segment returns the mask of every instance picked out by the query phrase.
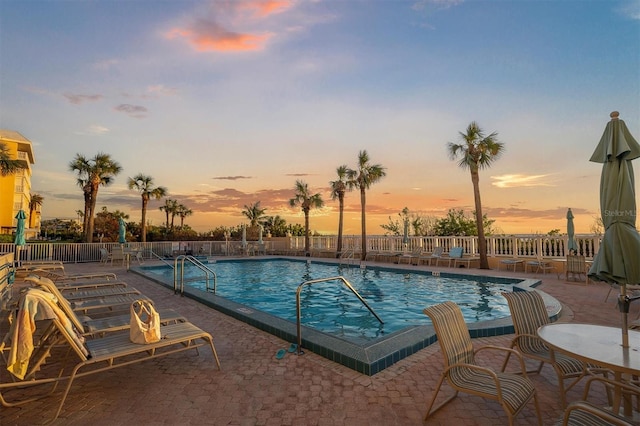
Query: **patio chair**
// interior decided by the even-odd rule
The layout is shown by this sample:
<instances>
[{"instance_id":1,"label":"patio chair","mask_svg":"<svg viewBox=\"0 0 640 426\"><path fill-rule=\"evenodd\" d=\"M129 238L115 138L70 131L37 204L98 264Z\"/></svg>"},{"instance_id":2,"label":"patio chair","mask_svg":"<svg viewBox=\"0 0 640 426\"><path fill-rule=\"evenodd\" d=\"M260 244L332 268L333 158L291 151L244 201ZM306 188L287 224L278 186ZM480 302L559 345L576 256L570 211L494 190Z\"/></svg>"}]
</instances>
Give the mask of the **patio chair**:
<instances>
[{"instance_id":1,"label":"patio chair","mask_svg":"<svg viewBox=\"0 0 640 426\"><path fill-rule=\"evenodd\" d=\"M626 290L626 294L630 296L637 296L640 291L640 285L636 284L626 284L625 288ZM606 296L604 300L605 302L609 299L611 292L615 289L618 294L620 294L620 284L609 284L609 289ZM637 329L639 324L635 324ZM640 312L637 317L640 318Z\"/></svg>"},{"instance_id":2,"label":"patio chair","mask_svg":"<svg viewBox=\"0 0 640 426\"><path fill-rule=\"evenodd\" d=\"M115 368L157 358L162 356L206 346L210 347L218 369L220 364L213 342L212 336L189 322L183 322L161 326L162 339L155 343L145 344L132 343L128 332L112 333L104 337L84 341L73 328L68 317L60 311L51 299L40 295L37 290L29 289L22 294L19 306L18 320L14 321L9 339L12 344L7 363L11 371L23 366L16 377L21 380L0 382L0 401L5 407L21 405L51 394L52 390L43 395L32 396L13 402L7 401L2 393L6 389L30 387L67 381L60 403L51 421L55 420L59 415L76 378L99 373ZM16 353L19 349L15 342L20 338L28 339L37 323L29 321L27 309L34 313L36 320L50 320L41 337L33 346L33 351ZM45 375L41 368L47 360L58 358L60 350L52 353L52 349L64 345L70 348L65 357L61 359L59 372L54 375ZM3 342L0 349L4 350L7 342ZM21 363L16 365L16 359Z\"/></svg>"},{"instance_id":3,"label":"patio chair","mask_svg":"<svg viewBox=\"0 0 640 426\"><path fill-rule=\"evenodd\" d=\"M366 252L365 261L375 261L377 256L379 253L379 251L374 250L370 250Z\"/></svg>"},{"instance_id":4,"label":"patio chair","mask_svg":"<svg viewBox=\"0 0 640 426\"><path fill-rule=\"evenodd\" d=\"M449 301L436 305L430 306L423 311L432 321L444 359L444 370L441 375L431 400L425 417L425 421L434 413L456 397L459 391L497 401L503 408L508 418L509 425L513 425L514 418L530 400L534 400L536 416L540 425L542 425L540 411L536 391L532 382L527 378L524 362L518 352L512 349L495 346L485 346L474 350L470 335L459 307L454 303ZM496 372L475 362L475 355L482 350L497 350L511 353L520 359L522 374ZM446 379L456 392L432 410L436 398L445 379Z\"/></svg>"},{"instance_id":5,"label":"patio chair","mask_svg":"<svg viewBox=\"0 0 640 426\"><path fill-rule=\"evenodd\" d=\"M583 281L580 277L584 277L584 281L588 284L589 282L588 273L588 269L586 261L584 256L580 255L567 255L567 259L565 273L565 279L568 281L571 274L574 281Z\"/></svg>"},{"instance_id":6,"label":"patio chair","mask_svg":"<svg viewBox=\"0 0 640 426\"><path fill-rule=\"evenodd\" d=\"M415 259L419 259L420 255L422 252L422 248L420 247L416 247L409 253L402 253L398 258L396 263L401 264L405 262L408 264L413 264L413 260Z\"/></svg>"},{"instance_id":7,"label":"patio chair","mask_svg":"<svg viewBox=\"0 0 640 426\"><path fill-rule=\"evenodd\" d=\"M453 267L455 268L460 265L464 265L468 270L471 266L471 263L477 262L479 266L480 256L465 256L463 247L457 247L450 250L449 256L453 261Z\"/></svg>"},{"instance_id":8,"label":"patio chair","mask_svg":"<svg viewBox=\"0 0 640 426\"><path fill-rule=\"evenodd\" d=\"M111 261L111 256L107 249L105 248L100 248L100 263L101 265L105 265L109 262Z\"/></svg>"},{"instance_id":9,"label":"patio chair","mask_svg":"<svg viewBox=\"0 0 640 426\"><path fill-rule=\"evenodd\" d=\"M600 425L605 426L630 426L636 424L633 419L623 417L609 410L596 405L588 401L591 385L595 382L601 382L607 391L614 386L621 387L626 394L635 396L640 399L640 387L627 383L618 382L607 378L595 376L588 379L584 389L583 400L572 402L565 410L562 423L563 426L578 426L591 425L596 426Z\"/></svg>"},{"instance_id":10,"label":"patio chair","mask_svg":"<svg viewBox=\"0 0 640 426\"><path fill-rule=\"evenodd\" d=\"M420 260L424 260L430 267L432 259L433 260L435 260L437 266L437 260L443 257L443 247L435 247L432 253L421 255Z\"/></svg>"},{"instance_id":11,"label":"patio chair","mask_svg":"<svg viewBox=\"0 0 640 426\"><path fill-rule=\"evenodd\" d=\"M479 258L475 259L476 258L469 257L465 259L464 256L464 249L461 247L451 247L447 255L445 256L440 256L436 261L436 266L441 262L447 262L448 267L454 266L455 268L457 265L457 261L460 261L462 263L466 263L468 268L471 261L479 260Z\"/></svg>"},{"instance_id":12,"label":"patio chair","mask_svg":"<svg viewBox=\"0 0 640 426\"><path fill-rule=\"evenodd\" d=\"M551 261L545 260L541 257L539 257L535 260L531 260L526 262L525 267L525 274L529 270L530 272L537 273L541 271L544 275L549 271L554 271L554 266Z\"/></svg>"},{"instance_id":13,"label":"patio chair","mask_svg":"<svg viewBox=\"0 0 640 426\"><path fill-rule=\"evenodd\" d=\"M445 253L443 253L439 256L432 260L435 260L435 266L439 266L441 262L444 263L445 263L445 261L448 268L451 264L451 251L453 250L454 255L456 255L458 250L462 248L460 248L453 247L449 249L449 252Z\"/></svg>"},{"instance_id":14,"label":"patio chair","mask_svg":"<svg viewBox=\"0 0 640 426\"><path fill-rule=\"evenodd\" d=\"M504 259L500 260L500 264L505 265L505 270L509 270L510 265L513 268L513 272L516 272L517 267L520 265L524 265L524 260L522 259L515 258L511 258L509 259Z\"/></svg>"},{"instance_id":15,"label":"patio chair","mask_svg":"<svg viewBox=\"0 0 640 426\"><path fill-rule=\"evenodd\" d=\"M119 262L123 265L121 266L126 266L127 256L127 255L124 251L123 247L119 246L115 246L109 254L109 261L112 267L114 263L115 262Z\"/></svg>"},{"instance_id":16,"label":"patio chair","mask_svg":"<svg viewBox=\"0 0 640 426\"><path fill-rule=\"evenodd\" d=\"M543 299L537 291L516 291L502 293L508 303L515 331L516 336L511 343L511 348L516 348L525 357L539 362L538 368L527 372L539 374L545 362L552 366L557 376L561 403L562 407L566 407L566 393L587 374L587 367L583 362L553 351L547 347L537 334L537 329L542 326L551 322ZM505 371L510 357L508 353L501 370ZM573 379L566 389L563 382L567 379Z\"/></svg>"}]
</instances>

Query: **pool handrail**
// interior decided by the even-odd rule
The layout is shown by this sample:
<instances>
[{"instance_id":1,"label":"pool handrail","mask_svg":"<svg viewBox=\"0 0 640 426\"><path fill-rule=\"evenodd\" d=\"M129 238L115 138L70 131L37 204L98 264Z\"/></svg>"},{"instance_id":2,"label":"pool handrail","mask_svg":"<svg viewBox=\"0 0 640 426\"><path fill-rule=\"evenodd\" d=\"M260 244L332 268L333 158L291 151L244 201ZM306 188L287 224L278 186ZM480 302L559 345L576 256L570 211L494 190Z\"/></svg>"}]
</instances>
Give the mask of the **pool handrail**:
<instances>
[{"instance_id":1,"label":"pool handrail","mask_svg":"<svg viewBox=\"0 0 640 426\"><path fill-rule=\"evenodd\" d=\"M205 273L206 281L206 291L210 293L210 289L209 285L210 281L210 273L213 277L213 294L216 294L217 284L217 277L216 273L195 257L191 255L180 255L175 258L173 267L174 273L174 294L177 294L178 280L178 262L181 261L180 266L180 293L182 297L184 294L184 263L187 261Z\"/></svg>"},{"instance_id":2,"label":"pool handrail","mask_svg":"<svg viewBox=\"0 0 640 426\"><path fill-rule=\"evenodd\" d=\"M166 261L164 257L159 255L152 250L150 252L151 256L159 260L163 263L173 268L173 265L170 263Z\"/></svg>"},{"instance_id":3,"label":"pool handrail","mask_svg":"<svg viewBox=\"0 0 640 426\"><path fill-rule=\"evenodd\" d=\"M375 317L382 325L384 322L354 288L348 280L342 276L334 276L331 277L309 280L302 283L298 286L296 293L296 309L297 331L297 355L302 355L303 353L302 349L301 330L301 306L300 295L302 288L306 285L310 285L323 282L340 280L364 305Z\"/></svg>"},{"instance_id":4,"label":"pool handrail","mask_svg":"<svg viewBox=\"0 0 640 426\"><path fill-rule=\"evenodd\" d=\"M347 249L341 253L339 257L340 261L339 265L346 264L354 264L355 262L355 250L351 248Z\"/></svg>"}]
</instances>

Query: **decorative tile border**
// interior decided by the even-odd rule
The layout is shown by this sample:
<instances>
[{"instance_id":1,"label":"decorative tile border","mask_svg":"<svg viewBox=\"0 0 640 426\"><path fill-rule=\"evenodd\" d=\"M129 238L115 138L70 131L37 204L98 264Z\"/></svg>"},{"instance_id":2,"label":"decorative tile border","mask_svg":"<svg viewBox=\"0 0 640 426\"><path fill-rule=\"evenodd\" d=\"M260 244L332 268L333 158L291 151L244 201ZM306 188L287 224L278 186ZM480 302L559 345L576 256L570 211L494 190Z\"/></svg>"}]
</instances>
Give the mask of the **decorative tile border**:
<instances>
[{"instance_id":1,"label":"decorative tile border","mask_svg":"<svg viewBox=\"0 0 640 426\"><path fill-rule=\"evenodd\" d=\"M355 344L302 325L302 348L366 375L371 376L436 342L435 331L431 325L412 326L364 344ZM184 295L232 317L289 342L297 342L296 324L290 322L272 315L237 303L205 291L185 286ZM511 317L469 324L468 328L472 338L495 336L514 333ZM538 280L481 276L469 274L460 274L436 271L440 277L453 278L469 278L506 284L513 284L513 291L531 291L542 282ZM544 299L552 321L558 318L561 310L561 304L555 299L544 293L540 292ZM145 272L145 266L131 268L131 272L141 275L150 280L173 290L173 284L160 281L157 277ZM371 269L398 271L398 268L367 266ZM434 275L430 271L412 270L412 273ZM314 260L314 263L333 263Z\"/></svg>"}]
</instances>

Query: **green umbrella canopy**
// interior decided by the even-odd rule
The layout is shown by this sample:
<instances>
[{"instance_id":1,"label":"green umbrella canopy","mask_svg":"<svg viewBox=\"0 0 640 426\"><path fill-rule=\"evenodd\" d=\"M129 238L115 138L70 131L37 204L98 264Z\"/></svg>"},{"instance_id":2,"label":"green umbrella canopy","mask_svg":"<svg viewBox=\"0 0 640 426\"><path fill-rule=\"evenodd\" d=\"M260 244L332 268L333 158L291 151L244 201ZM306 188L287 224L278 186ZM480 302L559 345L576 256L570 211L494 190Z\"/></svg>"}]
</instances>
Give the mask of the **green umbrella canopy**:
<instances>
[{"instance_id":1,"label":"green umbrella canopy","mask_svg":"<svg viewBox=\"0 0 640 426\"><path fill-rule=\"evenodd\" d=\"M578 248L575 239L575 229L573 220L574 218L573 214L570 208L569 208L566 215L567 223L567 232L568 236L567 251L571 251L573 250L577 252Z\"/></svg>"},{"instance_id":2,"label":"green umbrella canopy","mask_svg":"<svg viewBox=\"0 0 640 426\"><path fill-rule=\"evenodd\" d=\"M611 118L597 147L590 160L603 164L600 187L600 206L605 233L599 249L589 273L590 277L596 280L620 284L640 284L640 235L636 229L636 206L634 174L631 160L640 157L640 146L630 133L623 121L618 119L618 112L611 112Z\"/></svg>"},{"instance_id":3,"label":"green umbrella canopy","mask_svg":"<svg viewBox=\"0 0 640 426\"><path fill-rule=\"evenodd\" d=\"M25 225L26 215L23 210L19 210L15 217L17 220L17 224L15 238L14 242L16 246L23 246L26 244L25 237Z\"/></svg>"},{"instance_id":4,"label":"green umbrella canopy","mask_svg":"<svg viewBox=\"0 0 640 426\"><path fill-rule=\"evenodd\" d=\"M600 201L601 213L605 231L600 247L588 275L593 279L621 285L618 306L622 314L622 347L629 348L628 329L628 319L629 303L632 299L626 293L626 285L640 283L640 264L637 260L640 255L640 235L635 227L636 219L635 185L632 160L640 157L640 146L630 133L623 121L618 119L618 112L614 111L601 139L590 160L603 164L600 187Z\"/></svg>"}]
</instances>

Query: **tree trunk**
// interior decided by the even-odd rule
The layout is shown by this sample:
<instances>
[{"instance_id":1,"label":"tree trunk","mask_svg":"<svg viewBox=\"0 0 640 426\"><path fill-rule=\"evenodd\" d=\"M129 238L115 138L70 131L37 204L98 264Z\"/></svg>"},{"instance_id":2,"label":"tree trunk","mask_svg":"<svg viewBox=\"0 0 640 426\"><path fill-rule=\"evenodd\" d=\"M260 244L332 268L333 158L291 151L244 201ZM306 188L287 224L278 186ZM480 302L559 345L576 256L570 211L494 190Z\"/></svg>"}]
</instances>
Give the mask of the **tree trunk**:
<instances>
[{"instance_id":1,"label":"tree trunk","mask_svg":"<svg viewBox=\"0 0 640 426\"><path fill-rule=\"evenodd\" d=\"M84 240L87 241L87 231L89 227L89 214L90 210L91 198L90 190L83 188L84 202L84 207L83 228Z\"/></svg>"},{"instance_id":2,"label":"tree trunk","mask_svg":"<svg viewBox=\"0 0 640 426\"><path fill-rule=\"evenodd\" d=\"M147 206L148 200L143 197L142 198L141 220L141 242L146 242L146 218Z\"/></svg>"},{"instance_id":3,"label":"tree trunk","mask_svg":"<svg viewBox=\"0 0 640 426\"><path fill-rule=\"evenodd\" d=\"M480 269L489 269L487 254L486 239L484 233L484 229L483 218L479 185L479 175L478 170L471 167L471 175L473 186L477 228L478 234L478 247L480 259Z\"/></svg>"},{"instance_id":4,"label":"tree trunk","mask_svg":"<svg viewBox=\"0 0 640 426\"><path fill-rule=\"evenodd\" d=\"M361 195L361 239L362 237L361 246L361 260L365 261L366 255L367 244L366 239L366 213L365 215L366 207L366 189L362 185L360 189Z\"/></svg>"},{"instance_id":5,"label":"tree trunk","mask_svg":"<svg viewBox=\"0 0 640 426\"><path fill-rule=\"evenodd\" d=\"M310 254L309 245L310 247L309 226L309 209L307 208L308 209L304 209L305 221L305 256L309 256Z\"/></svg>"},{"instance_id":6,"label":"tree trunk","mask_svg":"<svg viewBox=\"0 0 640 426\"><path fill-rule=\"evenodd\" d=\"M86 243L93 243L93 237L95 217L94 216L95 212L95 208L97 201L97 191L98 193L97 187L92 189L90 200L91 198L89 209L88 228L86 232Z\"/></svg>"},{"instance_id":7,"label":"tree trunk","mask_svg":"<svg viewBox=\"0 0 640 426\"><path fill-rule=\"evenodd\" d=\"M339 194L339 221L338 232L336 252L336 257L339 257L342 251L343 226L343 222L344 200L344 194Z\"/></svg>"}]
</instances>

